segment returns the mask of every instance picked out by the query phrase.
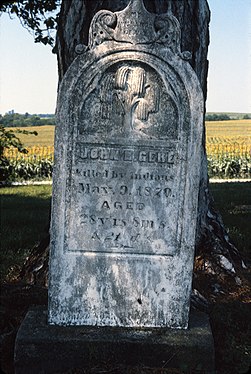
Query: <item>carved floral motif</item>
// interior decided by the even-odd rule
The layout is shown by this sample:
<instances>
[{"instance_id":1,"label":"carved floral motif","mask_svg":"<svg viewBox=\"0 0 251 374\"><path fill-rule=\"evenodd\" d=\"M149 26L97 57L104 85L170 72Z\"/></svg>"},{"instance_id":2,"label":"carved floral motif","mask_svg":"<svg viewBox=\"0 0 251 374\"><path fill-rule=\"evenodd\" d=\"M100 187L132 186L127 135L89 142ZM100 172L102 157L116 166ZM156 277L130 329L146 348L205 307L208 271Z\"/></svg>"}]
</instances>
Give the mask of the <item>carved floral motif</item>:
<instances>
[{"instance_id":1,"label":"carved floral motif","mask_svg":"<svg viewBox=\"0 0 251 374\"><path fill-rule=\"evenodd\" d=\"M190 52L180 52L180 42L181 36L180 25L177 19L172 14L170 10L165 14L158 15L150 13L144 8L143 0L131 0L128 6L123 11L117 12L113 12L106 10L99 11L94 17L91 23L89 33L89 40L88 47L92 49L105 42L129 43L135 45L154 45L156 42L160 47L171 49L173 53L177 53L182 58L186 60L191 58ZM77 54L85 52L87 48L80 44L76 49Z\"/></svg>"}]
</instances>

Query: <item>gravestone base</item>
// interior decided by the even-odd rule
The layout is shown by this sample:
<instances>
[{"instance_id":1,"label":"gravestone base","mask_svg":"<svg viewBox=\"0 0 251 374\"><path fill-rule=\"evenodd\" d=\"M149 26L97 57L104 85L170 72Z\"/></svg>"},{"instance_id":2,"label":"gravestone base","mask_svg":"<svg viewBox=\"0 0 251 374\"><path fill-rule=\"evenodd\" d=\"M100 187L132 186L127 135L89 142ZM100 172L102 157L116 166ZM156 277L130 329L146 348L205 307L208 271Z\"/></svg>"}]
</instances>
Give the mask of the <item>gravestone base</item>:
<instances>
[{"instance_id":1,"label":"gravestone base","mask_svg":"<svg viewBox=\"0 0 251 374\"><path fill-rule=\"evenodd\" d=\"M117 373L150 373L157 369L164 373L170 373L171 368L177 373L191 372L196 373L209 373L214 371L214 346L212 334L208 318L204 313L192 311L190 315L189 328L185 330L178 330L163 328L130 328L86 326L56 326L47 324L47 310L40 308L36 308L28 312L17 334L15 349L15 374L67 373L74 369L79 373L99 373L109 369Z\"/></svg>"}]
</instances>

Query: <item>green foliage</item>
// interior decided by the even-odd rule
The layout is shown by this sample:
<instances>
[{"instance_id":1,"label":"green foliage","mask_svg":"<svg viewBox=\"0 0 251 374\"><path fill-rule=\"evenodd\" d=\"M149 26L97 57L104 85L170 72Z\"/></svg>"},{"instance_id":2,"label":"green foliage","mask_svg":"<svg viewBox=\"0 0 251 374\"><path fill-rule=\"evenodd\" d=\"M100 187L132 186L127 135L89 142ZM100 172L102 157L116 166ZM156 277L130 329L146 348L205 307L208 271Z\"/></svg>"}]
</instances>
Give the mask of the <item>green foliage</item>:
<instances>
[{"instance_id":1,"label":"green foliage","mask_svg":"<svg viewBox=\"0 0 251 374\"><path fill-rule=\"evenodd\" d=\"M10 165L10 160L7 159L4 155L4 150L11 147L16 148L19 152L23 153L27 153L27 152L26 148L24 148L22 143L18 137L16 135L13 130L6 130L3 125L0 124L0 181L2 181L7 180L10 175L10 171L9 167ZM36 131L32 132L24 130L16 130L17 133L29 135L28 134L38 135Z\"/></svg>"},{"instance_id":2,"label":"green foliage","mask_svg":"<svg viewBox=\"0 0 251 374\"><path fill-rule=\"evenodd\" d=\"M247 114L246 113L243 117L243 119L251 119L251 116Z\"/></svg>"},{"instance_id":3,"label":"green foliage","mask_svg":"<svg viewBox=\"0 0 251 374\"><path fill-rule=\"evenodd\" d=\"M214 113L212 114L206 114L205 119L207 121L220 121L231 120L230 116L224 113L218 114Z\"/></svg>"},{"instance_id":4,"label":"green foliage","mask_svg":"<svg viewBox=\"0 0 251 374\"><path fill-rule=\"evenodd\" d=\"M236 158L225 155L218 158L214 157L208 157L208 173L210 178L251 178L251 157L236 157Z\"/></svg>"},{"instance_id":5,"label":"green foliage","mask_svg":"<svg viewBox=\"0 0 251 374\"><path fill-rule=\"evenodd\" d=\"M27 153L27 151L23 146L20 140L16 135L15 133L26 134L24 135L29 135L34 134L32 135L37 135L36 131L31 132L31 131L17 129L15 132L12 130L6 130L3 125L0 124L0 160L3 156L3 153L6 147L7 148L13 147L17 149L18 149L19 152L23 153Z\"/></svg>"},{"instance_id":6,"label":"green foliage","mask_svg":"<svg viewBox=\"0 0 251 374\"><path fill-rule=\"evenodd\" d=\"M206 121L217 121L232 120L251 119L251 114L249 113L226 112L207 112L205 117Z\"/></svg>"},{"instance_id":7,"label":"green foliage","mask_svg":"<svg viewBox=\"0 0 251 374\"><path fill-rule=\"evenodd\" d=\"M22 25L27 29L32 32L34 36L35 42L41 42L46 45L47 44L53 46L55 37L54 36L56 28L57 28L58 14L54 14L57 10L60 4L61 0L20 0L16 1L2 1L0 5L0 13L5 12L11 16L16 15L19 19Z\"/></svg>"},{"instance_id":8,"label":"green foliage","mask_svg":"<svg viewBox=\"0 0 251 374\"><path fill-rule=\"evenodd\" d=\"M55 116L53 115L30 115L29 113L25 113L24 115L17 113L13 113L9 112L11 113L7 113L3 116L0 115L0 125L2 125L5 127L25 127L38 126L51 125L55 125Z\"/></svg>"},{"instance_id":9,"label":"green foliage","mask_svg":"<svg viewBox=\"0 0 251 374\"><path fill-rule=\"evenodd\" d=\"M47 159L40 159L36 160L35 158L32 160L24 160L20 159L14 160L9 160L8 166L6 164L5 171L6 175L8 175L8 182L17 181L39 180L50 179L52 178L53 164L53 160Z\"/></svg>"}]
</instances>

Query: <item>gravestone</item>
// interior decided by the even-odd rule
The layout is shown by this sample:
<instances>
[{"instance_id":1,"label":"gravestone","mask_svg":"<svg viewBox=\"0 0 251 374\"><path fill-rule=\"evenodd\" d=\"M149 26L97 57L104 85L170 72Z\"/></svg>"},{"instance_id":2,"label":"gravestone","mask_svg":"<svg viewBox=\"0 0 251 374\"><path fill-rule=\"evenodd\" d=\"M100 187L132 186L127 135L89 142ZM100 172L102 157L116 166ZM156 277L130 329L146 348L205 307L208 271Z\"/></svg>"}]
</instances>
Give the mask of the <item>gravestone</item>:
<instances>
[{"instance_id":1,"label":"gravestone","mask_svg":"<svg viewBox=\"0 0 251 374\"><path fill-rule=\"evenodd\" d=\"M55 159L53 187L48 322L52 325L91 325L104 326L188 328L189 306L193 266L200 170L200 160L204 102L202 92L196 75L189 64L190 53L180 51L180 27L176 18L170 13L157 15L147 12L141 0L133 1L121 12L99 11L94 17L90 27L88 48L79 45L78 50L82 52L70 66L60 86L57 107L57 124L55 142Z\"/></svg>"},{"instance_id":2,"label":"gravestone","mask_svg":"<svg viewBox=\"0 0 251 374\"><path fill-rule=\"evenodd\" d=\"M180 52L180 28L177 19L169 12L163 15L154 15L146 11L141 0L132 0L125 10L119 12L99 11L93 19L90 28L88 47L78 46L79 55L69 68L60 86L58 99L51 227L49 301L48 311L38 308L28 312L18 332L15 345L15 374L50 373L76 371L96 372L105 369L123 373L136 372L140 373L186 369L194 372L201 369L208 373L214 371L214 346L208 318L205 314L192 311L189 317L189 303L192 277L200 170L200 151L203 122L203 96L196 76L188 62L189 52Z\"/></svg>"}]
</instances>

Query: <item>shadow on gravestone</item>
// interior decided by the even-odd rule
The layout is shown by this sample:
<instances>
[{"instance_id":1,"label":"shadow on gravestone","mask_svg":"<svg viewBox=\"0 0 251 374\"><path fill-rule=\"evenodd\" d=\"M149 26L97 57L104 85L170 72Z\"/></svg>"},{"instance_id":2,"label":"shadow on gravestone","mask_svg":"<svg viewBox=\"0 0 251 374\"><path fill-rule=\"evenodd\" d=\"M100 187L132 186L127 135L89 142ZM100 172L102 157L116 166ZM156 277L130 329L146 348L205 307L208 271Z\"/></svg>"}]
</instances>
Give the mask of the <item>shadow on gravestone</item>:
<instances>
[{"instance_id":1,"label":"shadow on gravestone","mask_svg":"<svg viewBox=\"0 0 251 374\"><path fill-rule=\"evenodd\" d=\"M134 0L121 12L99 11L91 22L88 47L78 49L81 53L70 66L61 84L58 97L52 208L50 255L48 325L43 318L32 339L32 344L36 346L36 336L40 335L39 346L48 362L53 362L54 371L59 369L53 356L60 356L60 369L72 367L73 362L90 363L90 351L104 344L102 360L117 346L130 350L140 344L158 344L157 340L149 340L150 335L159 331L165 342L164 352L174 349L176 356L184 350L187 354L180 359L180 364L191 366L191 343L195 356L192 360L206 369L213 369L213 345L209 324L204 320L205 331L201 334L191 323L187 331L193 266L200 169L201 144L204 105L202 92L196 75L186 60L190 57L189 52L180 52L180 27L176 18L170 13L158 15L147 12L141 0ZM16 342L16 373L28 372L22 368L21 346L24 352L27 326L37 320L29 314L21 327ZM81 354L77 348L78 344L86 352L86 357L63 360L61 356L68 350ZM120 328L136 329L124 346ZM147 359L147 351L144 359L139 355L134 365L152 365ZM188 338L191 333L199 337L204 336L205 345ZM177 347L171 340L178 334L182 337ZM104 339L109 327L112 331L113 338ZM55 340L47 339L50 333L55 334ZM101 334L97 332L100 327L105 327ZM46 356L46 352L51 346L50 354ZM58 346L63 350L59 355Z\"/></svg>"}]
</instances>

